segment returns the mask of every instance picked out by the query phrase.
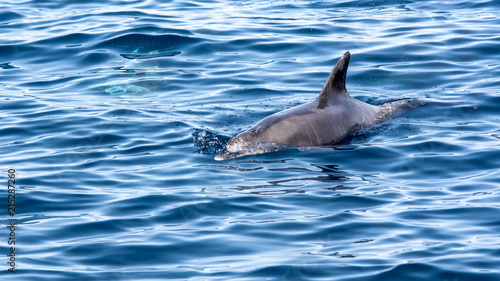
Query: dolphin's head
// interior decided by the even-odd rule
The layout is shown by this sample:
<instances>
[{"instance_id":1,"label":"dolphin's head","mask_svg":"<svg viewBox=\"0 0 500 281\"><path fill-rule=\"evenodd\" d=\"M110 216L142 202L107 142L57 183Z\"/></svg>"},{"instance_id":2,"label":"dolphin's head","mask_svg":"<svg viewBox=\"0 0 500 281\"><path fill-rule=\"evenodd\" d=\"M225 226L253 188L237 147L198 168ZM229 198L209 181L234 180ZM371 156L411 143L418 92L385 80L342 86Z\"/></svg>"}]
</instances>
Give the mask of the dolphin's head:
<instances>
[{"instance_id":1,"label":"dolphin's head","mask_svg":"<svg viewBox=\"0 0 500 281\"><path fill-rule=\"evenodd\" d=\"M227 144L226 149L227 152L234 152L242 150L249 147L252 142L251 140L252 138L252 133L248 131L244 132L243 132L232 138L231 138Z\"/></svg>"},{"instance_id":2,"label":"dolphin's head","mask_svg":"<svg viewBox=\"0 0 500 281\"><path fill-rule=\"evenodd\" d=\"M265 144L270 143L265 139L267 139L266 134L266 128L255 128L258 126L254 126L248 130L241 133L234 137L230 139L226 147L226 151L232 153L239 152L247 150L253 150L259 148Z\"/></svg>"},{"instance_id":3,"label":"dolphin's head","mask_svg":"<svg viewBox=\"0 0 500 281\"><path fill-rule=\"evenodd\" d=\"M261 121L253 127L246 131L245 131L230 139L225 148L225 154L217 155L215 159L220 160L230 159L247 155L251 155L260 154L283 149L288 146L280 144L280 138L276 136L276 132L264 123Z\"/></svg>"},{"instance_id":4,"label":"dolphin's head","mask_svg":"<svg viewBox=\"0 0 500 281\"><path fill-rule=\"evenodd\" d=\"M276 113L263 119L249 129L230 139L225 148L226 159L249 155L260 154L275 151L287 149L294 146L314 146L318 143L317 138L316 129L313 125L314 121L318 116L317 102L313 102ZM223 160L220 156L215 158Z\"/></svg>"}]
</instances>

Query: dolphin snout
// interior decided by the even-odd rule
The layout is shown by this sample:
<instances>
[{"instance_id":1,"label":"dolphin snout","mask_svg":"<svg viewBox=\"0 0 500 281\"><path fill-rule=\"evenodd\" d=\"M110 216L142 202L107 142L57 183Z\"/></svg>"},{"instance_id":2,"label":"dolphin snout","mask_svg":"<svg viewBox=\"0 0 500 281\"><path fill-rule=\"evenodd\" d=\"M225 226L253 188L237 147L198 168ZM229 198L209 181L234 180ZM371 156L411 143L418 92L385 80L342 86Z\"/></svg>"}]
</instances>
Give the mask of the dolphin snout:
<instances>
[{"instance_id":1,"label":"dolphin snout","mask_svg":"<svg viewBox=\"0 0 500 281\"><path fill-rule=\"evenodd\" d=\"M252 133L254 132L246 131L245 131L230 139L226 147L226 151L231 152L233 152L245 150L249 147L252 142Z\"/></svg>"},{"instance_id":2,"label":"dolphin snout","mask_svg":"<svg viewBox=\"0 0 500 281\"><path fill-rule=\"evenodd\" d=\"M238 136L231 138L227 144L226 149L227 152L233 152L240 151L242 148L243 141L240 139L239 134Z\"/></svg>"}]
</instances>

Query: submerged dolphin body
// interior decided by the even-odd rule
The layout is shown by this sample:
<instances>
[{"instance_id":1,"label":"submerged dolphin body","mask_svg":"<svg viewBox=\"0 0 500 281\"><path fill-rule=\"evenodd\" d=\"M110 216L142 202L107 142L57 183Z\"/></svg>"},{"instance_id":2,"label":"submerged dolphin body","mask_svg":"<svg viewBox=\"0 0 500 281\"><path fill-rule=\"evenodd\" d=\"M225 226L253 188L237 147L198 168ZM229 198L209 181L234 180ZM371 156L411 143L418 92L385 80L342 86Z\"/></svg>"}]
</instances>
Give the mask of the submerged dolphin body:
<instances>
[{"instance_id":1,"label":"submerged dolphin body","mask_svg":"<svg viewBox=\"0 0 500 281\"><path fill-rule=\"evenodd\" d=\"M329 76L318 98L308 103L285 110L266 117L248 130L230 139L226 147L226 152L215 157L216 160L222 160L280 150L290 146L307 147L324 146L336 144L346 137L362 128L378 124L402 114L425 103L421 100L401 100L384 104L379 106L373 106L353 98L348 94L345 84L347 71L350 59L350 53L346 52L339 60Z\"/></svg>"}]
</instances>

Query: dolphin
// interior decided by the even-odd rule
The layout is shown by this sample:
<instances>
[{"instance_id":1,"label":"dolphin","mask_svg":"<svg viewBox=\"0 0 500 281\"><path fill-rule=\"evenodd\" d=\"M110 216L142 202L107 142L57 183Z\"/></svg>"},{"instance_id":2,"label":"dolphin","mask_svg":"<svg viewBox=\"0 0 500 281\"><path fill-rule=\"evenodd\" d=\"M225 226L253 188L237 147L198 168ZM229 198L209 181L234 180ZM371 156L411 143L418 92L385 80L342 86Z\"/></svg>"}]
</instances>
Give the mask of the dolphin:
<instances>
[{"instance_id":1,"label":"dolphin","mask_svg":"<svg viewBox=\"0 0 500 281\"><path fill-rule=\"evenodd\" d=\"M426 103L425 101L416 99L407 99L394 101L377 106L371 105L351 97L348 93L346 87L346 75L350 60L350 52L345 52L333 69L325 83L320 94L315 100L271 115L263 119L248 130L230 139L225 148L225 152L216 156L214 160L222 160L280 150L292 147L313 147L334 145L361 129L381 123L401 115Z\"/></svg>"}]
</instances>

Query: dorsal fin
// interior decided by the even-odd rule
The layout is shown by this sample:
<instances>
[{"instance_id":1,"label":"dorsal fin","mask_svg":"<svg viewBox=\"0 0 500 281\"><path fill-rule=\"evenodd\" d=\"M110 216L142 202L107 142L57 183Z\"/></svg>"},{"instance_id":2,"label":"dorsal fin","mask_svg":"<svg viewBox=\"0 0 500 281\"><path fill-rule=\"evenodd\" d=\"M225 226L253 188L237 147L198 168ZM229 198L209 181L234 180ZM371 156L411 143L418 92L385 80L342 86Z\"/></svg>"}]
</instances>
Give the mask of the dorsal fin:
<instances>
[{"instance_id":1,"label":"dorsal fin","mask_svg":"<svg viewBox=\"0 0 500 281\"><path fill-rule=\"evenodd\" d=\"M326 107L329 99L337 95L342 94L347 94L347 90L345 85L346 81L346 75L350 60L350 54L347 50L343 55L338 61L329 76L319 96L318 109Z\"/></svg>"}]
</instances>

